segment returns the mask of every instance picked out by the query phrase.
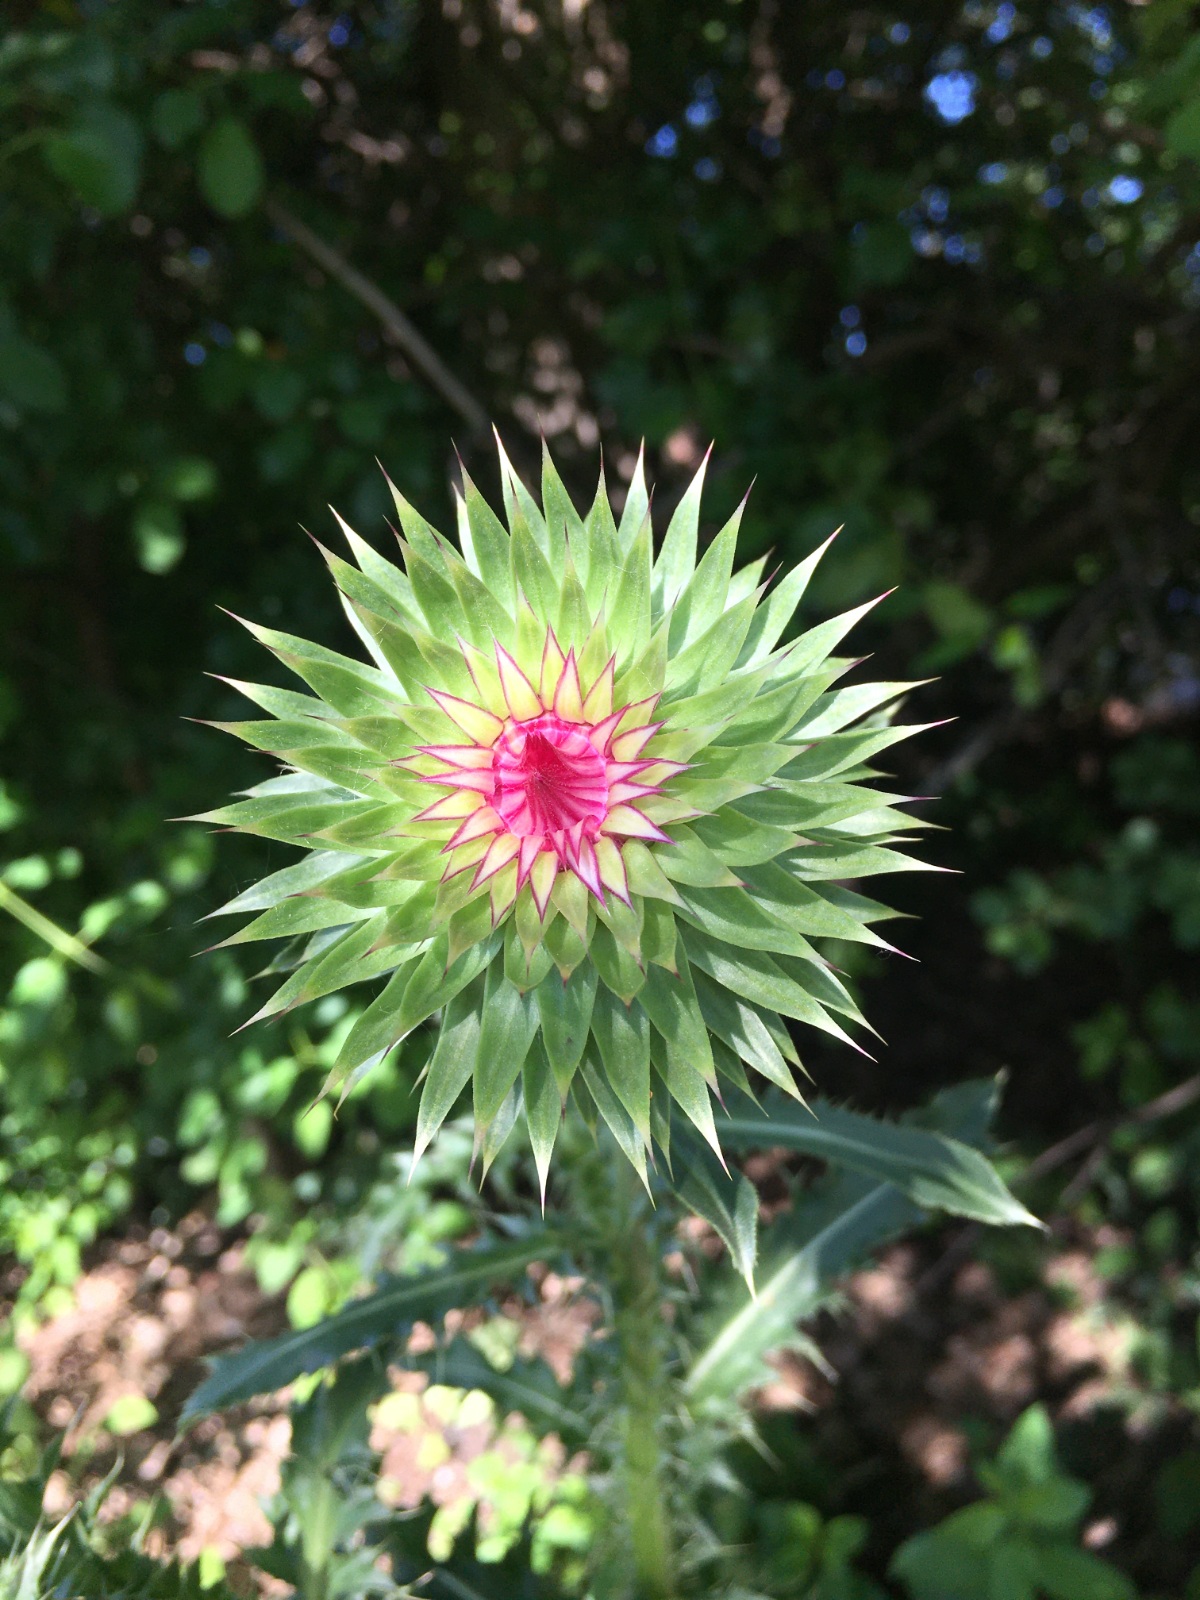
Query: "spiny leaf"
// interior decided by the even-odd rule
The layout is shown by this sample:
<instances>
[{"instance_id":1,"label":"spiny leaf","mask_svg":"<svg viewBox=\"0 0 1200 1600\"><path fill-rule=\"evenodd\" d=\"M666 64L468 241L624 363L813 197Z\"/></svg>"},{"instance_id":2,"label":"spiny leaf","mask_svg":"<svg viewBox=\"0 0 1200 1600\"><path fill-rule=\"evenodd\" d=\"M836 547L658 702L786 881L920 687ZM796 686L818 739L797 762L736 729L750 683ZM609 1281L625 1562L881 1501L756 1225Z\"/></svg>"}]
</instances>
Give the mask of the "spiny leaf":
<instances>
[{"instance_id":1,"label":"spiny leaf","mask_svg":"<svg viewBox=\"0 0 1200 1600\"><path fill-rule=\"evenodd\" d=\"M628 488L617 535L620 549L629 549L649 512L650 508L645 478L645 447L643 442L639 449L634 472Z\"/></svg>"},{"instance_id":2,"label":"spiny leaf","mask_svg":"<svg viewBox=\"0 0 1200 1600\"><path fill-rule=\"evenodd\" d=\"M590 963L578 966L566 982L553 972L539 985L535 996L547 1051L559 1086L560 1093L564 1098L587 1043L598 985L598 974Z\"/></svg>"},{"instance_id":3,"label":"spiny leaf","mask_svg":"<svg viewBox=\"0 0 1200 1600\"><path fill-rule=\"evenodd\" d=\"M664 538L662 548L654 569L654 596L656 615L660 616L672 607L685 587L695 568L701 493L711 450L710 446L674 513Z\"/></svg>"},{"instance_id":4,"label":"spiny leaf","mask_svg":"<svg viewBox=\"0 0 1200 1600\"><path fill-rule=\"evenodd\" d=\"M608 1082L645 1144L650 1144L649 1108L650 1104L650 1026L646 1014L638 1004L625 1006L605 987L596 992L591 1024Z\"/></svg>"},{"instance_id":5,"label":"spiny leaf","mask_svg":"<svg viewBox=\"0 0 1200 1600\"><path fill-rule=\"evenodd\" d=\"M448 1003L440 1028L434 1052L428 1064L418 1114L414 1146L414 1160L418 1158L432 1141L470 1079L477 1060L486 980L479 974Z\"/></svg>"},{"instance_id":6,"label":"spiny leaf","mask_svg":"<svg viewBox=\"0 0 1200 1600\"><path fill-rule=\"evenodd\" d=\"M850 1168L878 1181L889 1182L922 1208L938 1209L996 1225L1022 1224L1039 1228L1040 1224L1005 1186L989 1161L977 1150L941 1134L882 1121L817 1100L810 1109L770 1099L761 1111L738 1112L722 1122L723 1137L737 1149L771 1144L795 1150Z\"/></svg>"},{"instance_id":7,"label":"spiny leaf","mask_svg":"<svg viewBox=\"0 0 1200 1600\"><path fill-rule=\"evenodd\" d=\"M547 553L553 570L560 570L569 544L575 554L576 561L586 573L588 552L584 535L584 526L551 458L547 444L543 439L542 456L542 503L547 535Z\"/></svg>"},{"instance_id":8,"label":"spiny leaf","mask_svg":"<svg viewBox=\"0 0 1200 1600\"><path fill-rule=\"evenodd\" d=\"M608 611L612 636L618 651L618 669L628 665L637 659L648 645L651 635L651 529L648 514L636 536L626 551L619 571L610 579Z\"/></svg>"},{"instance_id":9,"label":"spiny leaf","mask_svg":"<svg viewBox=\"0 0 1200 1600\"><path fill-rule=\"evenodd\" d=\"M719 984L757 1005L807 1023L858 1049L854 1042L798 982L787 976L770 955L762 952L741 950L709 938L690 926L683 935L689 958Z\"/></svg>"},{"instance_id":10,"label":"spiny leaf","mask_svg":"<svg viewBox=\"0 0 1200 1600\"><path fill-rule=\"evenodd\" d=\"M477 1128L486 1129L499 1112L506 1096L520 1075L524 1061L539 1025L537 1009L532 996L518 991L505 979L502 962L495 962L488 970L482 1024L474 1075L474 1105Z\"/></svg>"},{"instance_id":11,"label":"spiny leaf","mask_svg":"<svg viewBox=\"0 0 1200 1600\"><path fill-rule=\"evenodd\" d=\"M273 1339L251 1343L232 1355L218 1357L210 1374L190 1396L183 1409L179 1425L186 1427L204 1415L282 1388L304 1373L316 1372L347 1354L384 1340L402 1342L417 1320L437 1325L448 1310L472 1303L492 1286L519 1278L532 1261L550 1259L567 1249L565 1237L543 1229L533 1229L516 1238L453 1253L447 1264L392 1282L307 1329L295 1330Z\"/></svg>"},{"instance_id":12,"label":"spiny leaf","mask_svg":"<svg viewBox=\"0 0 1200 1600\"><path fill-rule=\"evenodd\" d=\"M707 1027L747 1064L770 1082L795 1099L801 1099L779 1039L759 1010L750 1003L710 980L703 971L695 971L693 976L698 1002Z\"/></svg>"},{"instance_id":13,"label":"spiny leaf","mask_svg":"<svg viewBox=\"0 0 1200 1600\"><path fill-rule=\"evenodd\" d=\"M620 1148L635 1170L645 1187L649 1190L645 1156L645 1142L628 1111L616 1096L603 1071L599 1070L590 1056L585 1054L581 1067L582 1079L597 1111L615 1137Z\"/></svg>"},{"instance_id":14,"label":"spiny leaf","mask_svg":"<svg viewBox=\"0 0 1200 1600\"><path fill-rule=\"evenodd\" d=\"M709 1148L685 1129L677 1127L673 1133L676 1167L680 1176L671 1185L681 1202L713 1227L729 1251L733 1265L753 1294L758 1232L758 1196L753 1186L742 1172L724 1170Z\"/></svg>"},{"instance_id":15,"label":"spiny leaf","mask_svg":"<svg viewBox=\"0 0 1200 1600\"><path fill-rule=\"evenodd\" d=\"M716 1326L694 1360L683 1382L691 1405L723 1405L771 1375L764 1357L782 1347L804 1348L820 1363L819 1353L796 1327L827 1299L839 1276L864 1259L872 1249L920 1219L919 1209L890 1183L877 1184L855 1173L842 1173L819 1187L815 1204L794 1207L759 1245L768 1267L760 1278L757 1297L739 1306ZM959 1086L935 1098L932 1106L922 1113L922 1121L964 1141L982 1142L995 1107L995 1082L987 1080Z\"/></svg>"},{"instance_id":16,"label":"spiny leaf","mask_svg":"<svg viewBox=\"0 0 1200 1600\"><path fill-rule=\"evenodd\" d=\"M744 498L734 514L713 540L686 586L671 616L670 627L671 648L674 653L704 635L725 610L741 517L746 503Z\"/></svg>"},{"instance_id":17,"label":"spiny leaf","mask_svg":"<svg viewBox=\"0 0 1200 1600\"><path fill-rule=\"evenodd\" d=\"M784 632L808 586L814 571L837 534L831 534L822 544L784 578L768 596L756 615L747 636L738 662L739 666L754 665L769 655Z\"/></svg>"},{"instance_id":18,"label":"spiny leaf","mask_svg":"<svg viewBox=\"0 0 1200 1600\"><path fill-rule=\"evenodd\" d=\"M551 1069L543 1037L537 1037L533 1041L522 1068L526 1120L538 1178L541 1201L544 1212L547 1179L552 1155L562 1119L563 1106L555 1073Z\"/></svg>"},{"instance_id":19,"label":"spiny leaf","mask_svg":"<svg viewBox=\"0 0 1200 1600\"><path fill-rule=\"evenodd\" d=\"M238 895L216 910L208 913L209 917L256 912L269 909L290 896L311 890L360 862L354 853L330 851L313 851L294 864L269 875Z\"/></svg>"},{"instance_id":20,"label":"spiny leaf","mask_svg":"<svg viewBox=\"0 0 1200 1600\"><path fill-rule=\"evenodd\" d=\"M509 535L464 469L462 476L463 489L462 512L459 521L459 537L467 564L493 596L510 610L515 597L512 585Z\"/></svg>"}]
</instances>

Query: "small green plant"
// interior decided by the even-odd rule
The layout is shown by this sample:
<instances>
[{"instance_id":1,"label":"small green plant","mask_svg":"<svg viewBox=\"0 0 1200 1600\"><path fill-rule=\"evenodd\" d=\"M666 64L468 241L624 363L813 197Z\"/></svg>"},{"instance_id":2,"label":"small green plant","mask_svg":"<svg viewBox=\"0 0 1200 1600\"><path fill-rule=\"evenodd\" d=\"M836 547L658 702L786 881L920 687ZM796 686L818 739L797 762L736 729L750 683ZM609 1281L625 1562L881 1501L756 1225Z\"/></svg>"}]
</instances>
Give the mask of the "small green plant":
<instances>
[{"instance_id":1,"label":"small green plant","mask_svg":"<svg viewBox=\"0 0 1200 1600\"><path fill-rule=\"evenodd\" d=\"M1116 1567L1079 1546L1079 1523L1092 1497L1088 1487L1062 1472L1056 1458L1052 1425L1044 1406L1034 1405L1021 1416L993 1461L979 1464L976 1470L988 1496L900 1546L892 1562L890 1572L903 1582L913 1600L1087 1600L1136 1600L1133 1585Z\"/></svg>"},{"instance_id":2,"label":"small green plant","mask_svg":"<svg viewBox=\"0 0 1200 1600\"><path fill-rule=\"evenodd\" d=\"M58 1446L49 1447L26 1474L0 1476L0 1600L142 1600L235 1600L223 1581L203 1581L198 1569L158 1561L144 1554L141 1547L147 1524L128 1517L102 1525L100 1514L113 1482L109 1477L56 1522L45 1517L42 1508L47 1481L59 1463ZM0 1416L0 1456L12 1440L7 1412Z\"/></svg>"}]
</instances>

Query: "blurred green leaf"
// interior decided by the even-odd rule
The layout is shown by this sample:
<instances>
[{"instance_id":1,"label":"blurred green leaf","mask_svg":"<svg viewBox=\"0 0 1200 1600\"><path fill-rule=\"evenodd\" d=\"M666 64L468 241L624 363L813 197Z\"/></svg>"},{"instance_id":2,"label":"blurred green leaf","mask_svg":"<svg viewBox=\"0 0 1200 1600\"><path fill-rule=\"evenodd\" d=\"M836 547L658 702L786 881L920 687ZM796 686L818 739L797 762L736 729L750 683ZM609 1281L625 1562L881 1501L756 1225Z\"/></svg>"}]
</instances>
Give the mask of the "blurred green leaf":
<instances>
[{"instance_id":1,"label":"blurred green leaf","mask_svg":"<svg viewBox=\"0 0 1200 1600\"><path fill-rule=\"evenodd\" d=\"M961 642L965 650L974 649L986 638L991 629L992 619L989 609L960 586L942 581L934 581L926 584L923 592L926 611L934 628L943 638Z\"/></svg>"},{"instance_id":2,"label":"blurred green leaf","mask_svg":"<svg viewBox=\"0 0 1200 1600\"><path fill-rule=\"evenodd\" d=\"M1179 155L1200 162L1200 98L1194 98L1186 102L1169 118L1164 129L1164 138L1169 148Z\"/></svg>"},{"instance_id":3,"label":"blurred green leaf","mask_svg":"<svg viewBox=\"0 0 1200 1600\"><path fill-rule=\"evenodd\" d=\"M171 89L158 96L153 104L150 121L155 138L168 150L176 150L203 127L205 119L205 106L202 96L193 90L183 89Z\"/></svg>"},{"instance_id":4,"label":"blurred green leaf","mask_svg":"<svg viewBox=\"0 0 1200 1600\"><path fill-rule=\"evenodd\" d=\"M14 334L0 339L0 394L20 408L39 412L56 413L65 409L68 396L66 375L55 356L26 339Z\"/></svg>"},{"instance_id":5,"label":"blurred green leaf","mask_svg":"<svg viewBox=\"0 0 1200 1600\"><path fill-rule=\"evenodd\" d=\"M142 504L135 511L132 528L139 563L145 571L158 576L164 575L171 571L182 557L186 546L186 537L182 519L176 507L167 502L155 501Z\"/></svg>"},{"instance_id":6,"label":"blurred green leaf","mask_svg":"<svg viewBox=\"0 0 1200 1600\"><path fill-rule=\"evenodd\" d=\"M261 154L251 132L243 121L227 115L213 125L202 140L197 159L197 174L202 193L214 210L224 217L234 219L248 215L256 206L263 190L265 175Z\"/></svg>"},{"instance_id":7,"label":"blurred green leaf","mask_svg":"<svg viewBox=\"0 0 1200 1600\"><path fill-rule=\"evenodd\" d=\"M165 468L162 477L162 487L164 492L173 499L187 503L204 500L212 496L218 487L217 469L212 461L199 457L181 457Z\"/></svg>"},{"instance_id":8,"label":"blurred green leaf","mask_svg":"<svg viewBox=\"0 0 1200 1600\"><path fill-rule=\"evenodd\" d=\"M87 107L66 131L49 135L43 144L45 158L51 170L74 190L79 199L104 215L113 216L130 209L137 195L141 178L142 137L137 121L129 112L107 101L98 101Z\"/></svg>"},{"instance_id":9,"label":"blurred green leaf","mask_svg":"<svg viewBox=\"0 0 1200 1600\"><path fill-rule=\"evenodd\" d=\"M898 283L912 270L917 258L907 230L900 222L885 221L865 224L852 236L851 271L856 284L861 287L892 286Z\"/></svg>"},{"instance_id":10,"label":"blurred green leaf","mask_svg":"<svg viewBox=\"0 0 1200 1600\"><path fill-rule=\"evenodd\" d=\"M115 1401L106 1414L103 1424L108 1431L120 1437L127 1437L152 1427L158 1419L158 1410L149 1399L139 1394L128 1394Z\"/></svg>"}]
</instances>

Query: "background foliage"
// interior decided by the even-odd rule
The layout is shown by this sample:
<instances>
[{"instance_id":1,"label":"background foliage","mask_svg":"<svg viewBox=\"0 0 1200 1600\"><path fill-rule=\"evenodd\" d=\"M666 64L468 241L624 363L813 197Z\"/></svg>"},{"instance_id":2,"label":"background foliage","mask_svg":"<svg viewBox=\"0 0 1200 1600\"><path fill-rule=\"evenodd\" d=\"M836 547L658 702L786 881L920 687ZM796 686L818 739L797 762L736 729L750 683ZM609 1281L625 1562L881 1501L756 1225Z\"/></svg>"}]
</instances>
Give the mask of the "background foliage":
<instances>
[{"instance_id":1,"label":"background foliage","mask_svg":"<svg viewBox=\"0 0 1200 1600\"><path fill-rule=\"evenodd\" d=\"M201 1199L229 1229L249 1223L263 1284L290 1291L293 1321L310 1323L380 1265L408 1266L472 1225L475 1203L452 1162L405 1196L394 1159L411 1141L418 1048L359 1087L337 1121L309 1103L354 1016L338 998L297 1021L230 1037L250 1008L250 968L226 951L193 963L197 918L255 877L245 845L163 822L263 776L253 759L182 719L239 715L216 675L250 676L252 648L216 605L347 648L351 641L300 523L327 538L326 500L374 539L387 506L374 455L434 521L447 523L448 434L490 491L489 419L499 422L519 467L534 466L540 425L582 498L603 444L612 481L627 480L643 434L664 509L714 437L709 513L716 528L753 475L745 549L795 561L838 523L845 532L808 599L815 613L900 585L868 625L881 676L941 675L920 697L920 716L958 719L900 758L909 791L940 795L938 859L964 876L898 884L917 971L842 952L889 1044L878 1065L812 1050L806 1059L822 1091L869 1109L904 1110L946 1083L1011 1070L1000 1133L1038 1166L1025 1195L1068 1227L1111 1229L1098 1265L1114 1303L1134 1322L1143 1379L1160 1402L1141 1495L1115 1549L1148 1588L1182 1593L1186 1534L1200 1525L1196 1440L1200 1062L1198 780L1200 605L1197 326L1200 291L1200 44L1192 5L777 4L772 1L390 0L333 7L254 0L12 0L0 46L0 912L1 1246L16 1262L17 1321L53 1307L95 1237L130 1216L167 1220ZM811 1550L858 1547L819 1518L862 1509L835 1488L806 1535ZM882 1516L872 1572L914 1531ZM929 1551L907 1546L894 1571L913 1587Z\"/></svg>"}]
</instances>

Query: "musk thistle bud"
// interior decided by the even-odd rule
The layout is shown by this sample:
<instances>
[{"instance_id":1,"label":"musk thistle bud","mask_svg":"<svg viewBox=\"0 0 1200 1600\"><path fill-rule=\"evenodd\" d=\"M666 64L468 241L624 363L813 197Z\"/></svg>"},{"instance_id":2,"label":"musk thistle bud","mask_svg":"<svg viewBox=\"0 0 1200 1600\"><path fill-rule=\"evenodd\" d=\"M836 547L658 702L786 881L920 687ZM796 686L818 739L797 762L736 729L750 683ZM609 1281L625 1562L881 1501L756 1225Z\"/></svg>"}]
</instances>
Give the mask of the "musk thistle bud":
<instances>
[{"instance_id":1,"label":"musk thistle bud","mask_svg":"<svg viewBox=\"0 0 1200 1600\"><path fill-rule=\"evenodd\" d=\"M308 686L309 694L235 682L268 719L220 725L282 760L285 771L204 820L295 845L306 853L221 909L258 915L227 943L285 937L293 941L272 969L292 972L257 1015L265 1018L365 979L388 977L346 1038L330 1079L343 1090L421 1024L441 1014L421 1093L415 1144L423 1150L469 1083L485 1167L519 1119L525 1121L543 1188L566 1100L607 1123L640 1173L655 1142L668 1154L673 1106L721 1153L712 1104L722 1079L750 1093L747 1069L794 1096L797 1055L783 1017L849 1041L841 1023L862 1021L852 996L811 941L830 937L887 947L870 925L889 913L843 883L915 863L895 852L903 798L866 787L872 756L915 729L892 726L884 710L909 684L834 685L853 662L831 654L868 605L780 643L825 545L771 587L759 561L733 571L740 508L697 560L702 465L675 512L655 559L648 497L640 460L618 524L602 477L591 509L580 517L546 454L540 509L500 449L506 528L464 473L455 548L394 490L403 571L340 523L356 565L322 550L369 663L251 623L249 630Z\"/></svg>"}]
</instances>

